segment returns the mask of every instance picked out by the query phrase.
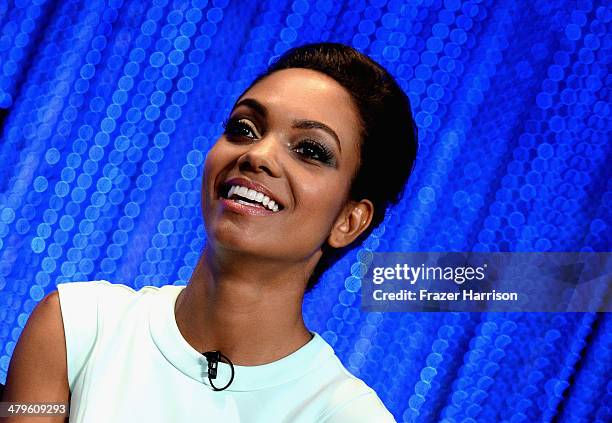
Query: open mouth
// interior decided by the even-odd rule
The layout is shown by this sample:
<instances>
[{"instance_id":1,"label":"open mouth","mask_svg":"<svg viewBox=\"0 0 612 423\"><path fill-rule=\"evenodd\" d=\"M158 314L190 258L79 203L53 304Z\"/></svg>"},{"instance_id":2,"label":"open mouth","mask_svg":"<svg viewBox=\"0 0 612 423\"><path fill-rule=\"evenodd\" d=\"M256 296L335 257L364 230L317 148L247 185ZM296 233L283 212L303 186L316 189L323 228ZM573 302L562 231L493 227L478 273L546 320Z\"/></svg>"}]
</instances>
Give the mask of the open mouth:
<instances>
[{"instance_id":1,"label":"open mouth","mask_svg":"<svg viewBox=\"0 0 612 423\"><path fill-rule=\"evenodd\" d=\"M222 198L237 202L237 203L253 207L269 210L273 212L278 212L283 210L283 206L263 193L257 191L243 186L223 183L220 188L219 193L220 198Z\"/></svg>"}]
</instances>

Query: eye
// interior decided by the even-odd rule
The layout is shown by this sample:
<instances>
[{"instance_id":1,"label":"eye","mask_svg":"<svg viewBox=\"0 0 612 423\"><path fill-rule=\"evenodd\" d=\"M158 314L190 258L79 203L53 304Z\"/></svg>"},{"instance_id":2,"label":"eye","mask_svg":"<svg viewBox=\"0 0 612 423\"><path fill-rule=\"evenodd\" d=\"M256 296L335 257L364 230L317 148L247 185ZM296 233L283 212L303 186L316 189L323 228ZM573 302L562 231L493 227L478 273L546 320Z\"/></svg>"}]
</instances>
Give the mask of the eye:
<instances>
[{"instance_id":1,"label":"eye","mask_svg":"<svg viewBox=\"0 0 612 423\"><path fill-rule=\"evenodd\" d=\"M325 146L313 140L306 139L299 142L297 148L296 146L295 151L307 158L313 160L319 161L323 163L328 165L332 165L334 156Z\"/></svg>"},{"instance_id":2,"label":"eye","mask_svg":"<svg viewBox=\"0 0 612 423\"><path fill-rule=\"evenodd\" d=\"M246 137L251 139L255 139L259 137L255 126L250 120L243 118L231 118L223 122L224 133L231 137Z\"/></svg>"}]
</instances>

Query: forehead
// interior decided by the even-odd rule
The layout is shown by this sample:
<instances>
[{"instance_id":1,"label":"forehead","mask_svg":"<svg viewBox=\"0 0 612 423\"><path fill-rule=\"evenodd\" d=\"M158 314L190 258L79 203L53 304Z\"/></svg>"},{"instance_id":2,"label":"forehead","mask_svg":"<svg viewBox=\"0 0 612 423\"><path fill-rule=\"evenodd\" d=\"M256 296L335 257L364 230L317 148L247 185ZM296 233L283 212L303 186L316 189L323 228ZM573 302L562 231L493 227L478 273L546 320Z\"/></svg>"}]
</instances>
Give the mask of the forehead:
<instances>
[{"instance_id":1,"label":"forehead","mask_svg":"<svg viewBox=\"0 0 612 423\"><path fill-rule=\"evenodd\" d=\"M359 121L358 113L350 93L336 81L323 73L308 69L294 68L277 71L264 78L244 93L240 100L246 98L252 98L258 101L267 109L271 119L290 120L298 119L315 120L327 125L337 132L342 143L357 143L359 138Z\"/></svg>"}]
</instances>

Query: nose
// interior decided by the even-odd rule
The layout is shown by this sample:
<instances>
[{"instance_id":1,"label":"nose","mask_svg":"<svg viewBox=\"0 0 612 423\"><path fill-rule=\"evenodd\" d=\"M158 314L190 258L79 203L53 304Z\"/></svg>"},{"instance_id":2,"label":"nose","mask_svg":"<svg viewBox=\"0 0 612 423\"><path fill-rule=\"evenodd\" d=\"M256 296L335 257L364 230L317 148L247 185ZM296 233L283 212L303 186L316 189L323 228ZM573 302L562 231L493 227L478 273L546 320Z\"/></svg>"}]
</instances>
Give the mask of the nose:
<instances>
[{"instance_id":1,"label":"nose","mask_svg":"<svg viewBox=\"0 0 612 423\"><path fill-rule=\"evenodd\" d=\"M262 171L273 177L279 177L280 173L280 169L279 156L280 140L271 134L267 135L248 145L247 149L239 158L237 162L240 170L249 170L257 172Z\"/></svg>"}]
</instances>

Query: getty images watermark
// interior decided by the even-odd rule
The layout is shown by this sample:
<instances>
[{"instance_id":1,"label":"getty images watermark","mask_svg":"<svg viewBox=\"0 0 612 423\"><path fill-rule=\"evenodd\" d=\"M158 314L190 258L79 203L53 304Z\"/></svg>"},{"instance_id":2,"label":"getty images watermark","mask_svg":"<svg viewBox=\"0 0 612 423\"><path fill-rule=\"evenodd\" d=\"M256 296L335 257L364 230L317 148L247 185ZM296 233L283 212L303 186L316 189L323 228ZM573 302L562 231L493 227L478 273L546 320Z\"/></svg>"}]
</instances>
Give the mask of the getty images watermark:
<instances>
[{"instance_id":1,"label":"getty images watermark","mask_svg":"<svg viewBox=\"0 0 612 423\"><path fill-rule=\"evenodd\" d=\"M362 279L362 310L367 311L434 311L583 312L612 311L612 253L579 252L573 253L547 252L524 252L502 253L478 252L414 252L410 253L372 253L365 258L366 266Z\"/></svg>"}]
</instances>

